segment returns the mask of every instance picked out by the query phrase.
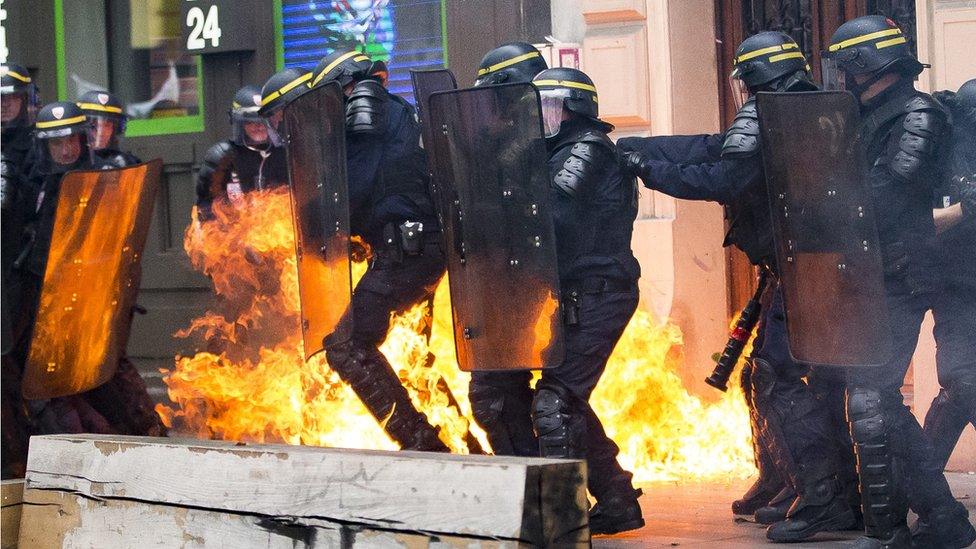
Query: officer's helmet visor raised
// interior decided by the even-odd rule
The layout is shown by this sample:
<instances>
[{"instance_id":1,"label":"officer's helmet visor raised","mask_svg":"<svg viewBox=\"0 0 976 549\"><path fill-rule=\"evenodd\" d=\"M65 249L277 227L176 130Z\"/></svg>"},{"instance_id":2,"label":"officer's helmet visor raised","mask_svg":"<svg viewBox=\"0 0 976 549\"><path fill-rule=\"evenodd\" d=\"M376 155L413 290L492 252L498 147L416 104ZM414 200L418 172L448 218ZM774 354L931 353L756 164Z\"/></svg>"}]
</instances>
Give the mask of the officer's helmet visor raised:
<instances>
[{"instance_id":1,"label":"officer's helmet visor raised","mask_svg":"<svg viewBox=\"0 0 976 549\"><path fill-rule=\"evenodd\" d=\"M569 115L565 107L565 100L571 97L571 90L564 88L559 88L555 89L543 89L539 90L541 101L543 123L546 137L552 137L559 133L562 122L567 119Z\"/></svg>"}]
</instances>

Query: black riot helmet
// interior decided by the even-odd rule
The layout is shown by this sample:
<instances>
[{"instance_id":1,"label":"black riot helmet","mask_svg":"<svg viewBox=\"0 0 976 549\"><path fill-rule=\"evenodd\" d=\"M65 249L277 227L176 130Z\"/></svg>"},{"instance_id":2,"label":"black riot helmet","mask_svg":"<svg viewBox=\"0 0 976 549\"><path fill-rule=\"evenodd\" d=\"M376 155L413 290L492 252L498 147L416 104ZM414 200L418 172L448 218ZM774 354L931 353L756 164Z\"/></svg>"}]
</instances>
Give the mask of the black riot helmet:
<instances>
[{"instance_id":1,"label":"black riot helmet","mask_svg":"<svg viewBox=\"0 0 976 549\"><path fill-rule=\"evenodd\" d=\"M259 115L269 117L282 109L293 100L299 97L309 90L309 81L312 76L311 72L296 68L288 68L274 74L266 81L261 90L261 105L259 109ZM277 125L272 123L273 128Z\"/></svg>"},{"instance_id":2,"label":"black riot helmet","mask_svg":"<svg viewBox=\"0 0 976 549\"><path fill-rule=\"evenodd\" d=\"M2 94L2 128L4 129L30 126L33 122L38 105L37 89L28 71L22 66L11 63L0 65L0 94Z\"/></svg>"},{"instance_id":3,"label":"black riot helmet","mask_svg":"<svg viewBox=\"0 0 976 549\"><path fill-rule=\"evenodd\" d=\"M568 118L567 112L591 120L598 121L598 94L593 82L584 72L571 68L555 68L545 70L536 75L532 82L540 92L543 120L546 137L553 137L559 133L562 122Z\"/></svg>"},{"instance_id":4,"label":"black riot helmet","mask_svg":"<svg viewBox=\"0 0 976 549\"><path fill-rule=\"evenodd\" d=\"M736 50L729 81L737 109L741 107L749 97L760 91L806 91L817 89L811 78L809 65L798 44L787 34L776 31L765 31L751 36L743 41Z\"/></svg>"},{"instance_id":5,"label":"black riot helmet","mask_svg":"<svg viewBox=\"0 0 976 549\"><path fill-rule=\"evenodd\" d=\"M89 132L89 146L95 151L106 149L119 150L118 142L120 137L124 136L127 118L124 104L117 96L105 91L89 91L81 96L77 103L78 107L82 110L91 126Z\"/></svg>"},{"instance_id":6,"label":"black riot helmet","mask_svg":"<svg viewBox=\"0 0 976 549\"><path fill-rule=\"evenodd\" d=\"M368 79L374 80L385 86L388 79L388 70L386 64L382 61L374 61L367 55L357 50L353 51L337 50L320 60L313 72L313 78L311 82L312 87L335 81L344 89L350 84Z\"/></svg>"},{"instance_id":7,"label":"black riot helmet","mask_svg":"<svg viewBox=\"0 0 976 549\"><path fill-rule=\"evenodd\" d=\"M74 102L55 102L44 106L39 112L35 124L34 136L41 162L41 170L46 173L62 173L77 168L89 159L88 136L90 125L84 113Z\"/></svg>"},{"instance_id":8,"label":"black riot helmet","mask_svg":"<svg viewBox=\"0 0 976 549\"><path fill-rule=\"evenodd\" d=\"M228 112L232 130L232 142L240 146L261 150L274 146L280 146L281 142L279 135L271 126L267 118L263 117L259 112L262 100L261 90L256 85L246 85L238 90L233 97L231 108Z\"/></svg>"},{"instance_id":9,"label":"black riot helmet","mask_svg":"<svg viewBox=\"0 0 976 549\"><path fill-rule=\"evenodd\" d=\"M897 73L908 79L913 79L925 68L913 55L909 49L906 36L893 20L881 15L873 15L856 18L841 25L832 36L827 50L823 55L824 62L823 69L825 87L829 89L848 89L859 97L872 85L887 74ZM857 84L856 79L862 80Z\"/></svg>"},{"instance_id":10,"label":"black riot helmet","mask_svg":"<svg viewBox=\"0 0 976 549\"><path fill-rule=\"evenodd\" d=\"M479 66L475 86L481 86L505 83L520 82L530 82L538 74L548 68L547 64L540 51L530 44L523 42L511 42L492 49L483 57Z\"/></svg>"},{"instance_id":11,"label":"black riot helmet","mask_svg":"<svg viewBox=\"0 0 976 549\"><path fill-rule=\"evenodd\" d=\"M971 79L963 84L959 89L955 95L956 109L971 127L976 128L976 79Z\"/></svg>"},{"instance_id":12,"label":"black riot helmet","mask_svg":"<svg viewBox=\"0 0 976 549\"><path fill-rule=\"evenodd\" d=\"M267 80L261 89L261 104L258 113L267 119L270 131L268 136L280 144L281 122L284 114L283 109L287 105L310 90L309 82L312 76L310 72L296 68L288 68L276 73Z\"/></svg>"}]
</instances>

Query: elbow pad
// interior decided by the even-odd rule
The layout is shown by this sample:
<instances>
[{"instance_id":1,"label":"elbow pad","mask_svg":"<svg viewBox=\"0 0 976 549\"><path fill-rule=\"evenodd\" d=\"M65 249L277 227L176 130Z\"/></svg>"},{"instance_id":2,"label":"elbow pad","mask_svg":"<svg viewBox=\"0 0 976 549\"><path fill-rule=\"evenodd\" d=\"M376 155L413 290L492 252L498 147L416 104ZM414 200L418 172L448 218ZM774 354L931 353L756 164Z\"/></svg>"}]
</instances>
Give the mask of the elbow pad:
<instances>
[{"instance_id":1,"label":"elbow pad","mask_svg":"<svg viewBox=\"0 0 976 549\"><path fill-rule=\"evenodd\" d=\"M760 130L755 99L749 99L737 113L731 125L727 131L722 146L721 157L726 158L731 158L751 156L759 152L760 142Z\"/></svg>"},{"instance_id":2,"label":"elbow pad","mask_svg":"<svg viewBox=\"0 0 976 549\"><path fill-rule=\"evenodd\" d=\"M381 134L385 132L386 126L388 92L380 83L373 80L363 80L355 85L348 99L346 109L346 128L348 133L356 135Z\"/></svg>"}]
</instances>

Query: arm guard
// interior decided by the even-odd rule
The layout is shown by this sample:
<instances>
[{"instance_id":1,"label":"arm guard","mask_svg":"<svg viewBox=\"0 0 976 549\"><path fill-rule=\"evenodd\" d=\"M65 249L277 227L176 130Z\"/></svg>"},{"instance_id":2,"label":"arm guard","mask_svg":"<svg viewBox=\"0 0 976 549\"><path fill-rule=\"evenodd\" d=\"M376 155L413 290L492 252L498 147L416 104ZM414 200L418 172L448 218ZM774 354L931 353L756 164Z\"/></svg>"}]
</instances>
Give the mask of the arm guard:
<instances>
[{"instance_id":1,"label":"arm guard","mask_svg":"<svg viewBox=\"0 0 976 549\"><path fill-rule=\"evenodd\" d=\"M570 157L565 160L561 168L553 178L553 185L559 190L571 198L575 198L586 190L587 186L592 184L603 172L608 152L613 150L613 143L603 134L589 133L572 146Z\"/></svg>"},{"instance_id":2,"label":"arm guard","mask_svg":"<svg viewBox=\"0 0 976 549\"><path fill-rule=\"evenodd\" d=\"M760 130L755 99L751 99L739 110L725 135L721 154L723 158L731 158L751 156L759 152L760 146Z\"/></svg>"},{"instance_id":3,"label":"arm guard","mask_svg":"<svg viewBox=\"0 0 976 549\"><path fill-rule=\"evenodd\" d=\"M893 174L907 181L913 181L921 170L928 164L937 163L940 157L939 145L943 135L948 132L948 116L942 105L928 96L915 96L905 106L906 115L904 118L896 152L892 155L889 167Z\"/></svg>"},{"instance_id":4,"label":"arm guard","mask_svg":"<svg viewBox=\"0 0 976 549\"><path fill-rule=\"evenodd\" d=\"M197 195L197 203L201 216L209 216L213 199L225 192L226 182L229 179L233 160L233 145L228 141L221 141L211 147L204 156L203 163L197 175L196 187Z\"/></svg>"},{"instance_id":5,"label":"arm guard","mask_svg":"<svg viewBox=\"0 0 976 549\"><path fill-rule=\"evenodd\" d=\"M370 134L381 134L385 132L386 127L388 92L380 83L372 80L363 80L355 85L350 94L346 108L346 127L348 132L355 135Z\"/></svg>"}]
</instances>

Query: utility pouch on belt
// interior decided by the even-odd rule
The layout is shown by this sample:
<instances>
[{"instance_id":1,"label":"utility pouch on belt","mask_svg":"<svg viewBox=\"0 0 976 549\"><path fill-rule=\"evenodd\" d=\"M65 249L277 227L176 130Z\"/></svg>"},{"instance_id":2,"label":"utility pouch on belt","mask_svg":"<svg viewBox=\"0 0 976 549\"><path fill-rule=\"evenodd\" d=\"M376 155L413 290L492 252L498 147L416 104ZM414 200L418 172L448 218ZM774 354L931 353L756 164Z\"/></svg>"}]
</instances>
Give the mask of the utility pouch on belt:
<instances>
[{"instance_id":1,"label":"utility pouch on belt","mask_svg":"<svg viewBox=\"0 0 976 549\"><path fill-rule=\"evenodd\" d=\"M422 222L410 221L405 221L398 226L399 240L402 253L406 255L418 255L422 253L424 239L423 237L424 227Z\"/></svg>"},{"instance_id":2,"label":"utility pouch on belt","mask_svg":"<svg viewBox=\"0 0 976 549\"><path fill-rule=\"evenodd\" d=\"M564 317L564 324L568 326L574 326L579 324L580 302L580 292L574 289L569 291L563 299L563 303L562 305Z\"/></svg>"}]
</instances>

